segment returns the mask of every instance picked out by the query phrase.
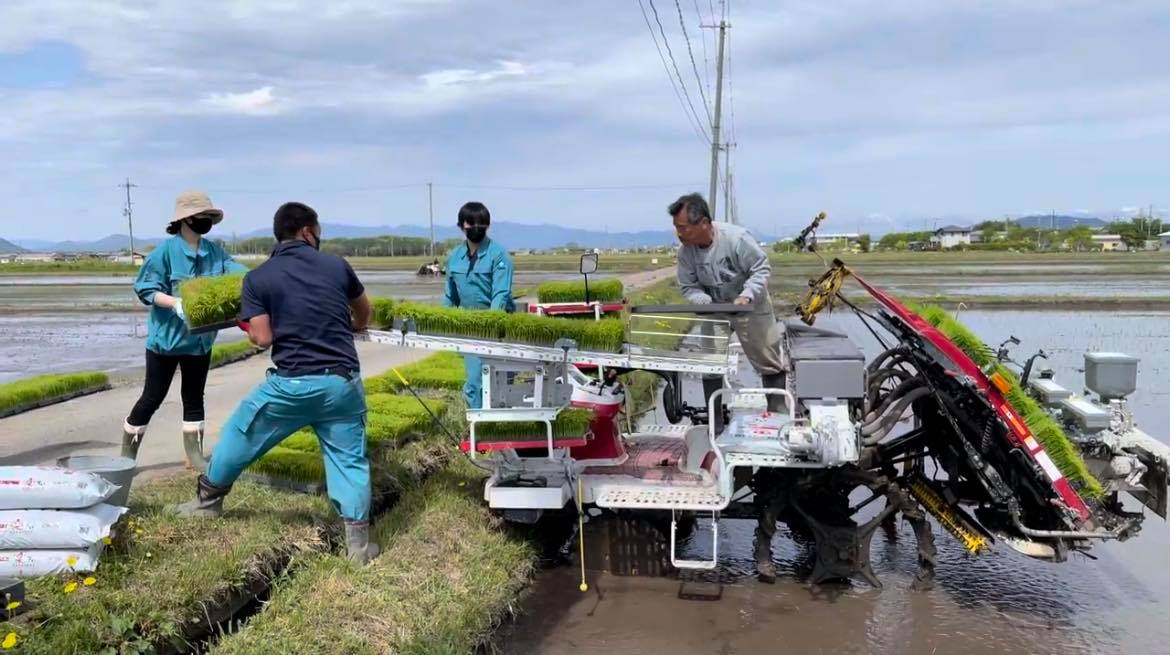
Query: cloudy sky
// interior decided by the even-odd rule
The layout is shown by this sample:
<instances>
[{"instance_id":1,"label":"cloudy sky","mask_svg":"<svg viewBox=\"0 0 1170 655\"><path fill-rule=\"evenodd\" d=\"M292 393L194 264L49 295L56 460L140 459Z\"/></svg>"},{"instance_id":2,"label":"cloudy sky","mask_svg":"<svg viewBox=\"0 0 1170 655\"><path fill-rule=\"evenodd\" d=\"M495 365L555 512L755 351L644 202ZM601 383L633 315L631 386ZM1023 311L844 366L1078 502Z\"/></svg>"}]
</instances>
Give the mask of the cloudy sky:
<instances>
[{"instance_id":1,"label":"cloudy sky","mask_svg":"<svg viewBox=\"0 0 1170 655\"><path fill-rule=\"evenodd\" d=\"M289 198L310 202L331 222L376 225L426 222L426 181L434 181L436 221L449 222L465 199L485 200L497 219L618 229L667 228L664 206L683 190L707 190L709 148L676 98L637 0L543 2L427 0L4 0L0 7L0 187L5 201L0 236L11 238L92 238L124 230L119 182L127 176L135 183L137 233L161 234L177 190L207 188L240 232L269 225L274 206ZM734 126L733 160L741 221L762 232L791 231L824 209L837 230L882 230L892 223L1050 211L1115 212L1140 205L1170 206L1170 2L1061 0L736 0L730 9L731 97L724 109ZM700 118L709 80L695 81L674 1L654 0L667 38ZM700 79L713 69L713 31L698 29L720 2L680 0Z\"/></svg>"}]
</instances>

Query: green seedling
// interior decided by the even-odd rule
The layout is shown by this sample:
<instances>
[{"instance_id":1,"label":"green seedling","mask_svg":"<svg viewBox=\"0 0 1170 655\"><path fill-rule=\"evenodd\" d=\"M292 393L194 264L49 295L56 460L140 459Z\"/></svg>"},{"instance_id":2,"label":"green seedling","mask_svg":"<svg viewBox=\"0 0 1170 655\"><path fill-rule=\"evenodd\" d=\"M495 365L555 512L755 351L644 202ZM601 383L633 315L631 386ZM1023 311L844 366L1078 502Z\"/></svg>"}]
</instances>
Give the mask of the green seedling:
<instances>
[{"instance_id":1,"label":"green seedling","mask_svg":"<svg viewBox=\"0 0 1170 655\"><path fill-rule=\"evenodd\" d=\"M180 292L187 323L192 329L235 320L239 316L244 274L232 274L220 276L206 276L191 278L181 283Z\"/></svg>"},{"instance_id":2,"label":"green seedling","mask_svg":"<svg viewBox=\"0 0 1170 655\"><path fill-rule=\"evenodd\" d=\"M584 302L586 298L584 281L555 281L540 284L537 289L538 303L571 303ZM622 300L624 291L623 283L618 279L604 279L588 284L589 300L597 302L617 302Z\"/></svg>"}]
</instances>

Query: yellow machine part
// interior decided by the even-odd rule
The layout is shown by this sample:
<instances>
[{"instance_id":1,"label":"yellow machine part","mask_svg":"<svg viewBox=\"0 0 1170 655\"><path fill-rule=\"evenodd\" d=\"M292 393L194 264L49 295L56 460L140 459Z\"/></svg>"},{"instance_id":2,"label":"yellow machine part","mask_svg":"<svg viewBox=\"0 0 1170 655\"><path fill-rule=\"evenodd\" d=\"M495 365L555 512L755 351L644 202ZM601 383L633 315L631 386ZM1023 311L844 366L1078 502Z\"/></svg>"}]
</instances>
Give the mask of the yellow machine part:
<instances>
[{"instance_id":1,"label":"yellow machine part","mask_svg":"<svg viewBox=\"0 0 1170 655\"><path fill-rule=\"evenodd\" d=\"M922 478L914 478L909 483L909 491L920 504L937 519L939 523L961 543L970 554L977 555L991 548L987 538L971 525L957 512L932 488Z\"/></svg>"},{"instance_id":2,"label":"yellow machine part","mask_svg":"<svg viewBox=\"0 0 1170 655\"><path fill-rule=\"evenodd\" d=\"M832 266L818 280L810 281L810 288L801 302L796 309L802 321L809 325L814 323L816 314L827 307L831 307L833 301L850 272L848 268L839 260L834 260Z\"/></svg>"}]
</instances>

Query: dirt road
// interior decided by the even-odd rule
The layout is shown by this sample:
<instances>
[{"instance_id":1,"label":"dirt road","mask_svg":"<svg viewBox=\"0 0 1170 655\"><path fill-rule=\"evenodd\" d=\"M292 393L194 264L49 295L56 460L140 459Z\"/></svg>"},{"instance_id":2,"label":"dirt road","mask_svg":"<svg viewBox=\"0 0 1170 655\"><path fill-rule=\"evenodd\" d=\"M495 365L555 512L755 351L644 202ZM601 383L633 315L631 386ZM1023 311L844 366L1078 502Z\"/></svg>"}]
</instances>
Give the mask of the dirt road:
<instances>
[{"instance_id":1,"label":"dirt road","mask_svg":"<svg viewBox=\"0 0 1170 655\"><path fill-rule=\"evenodd\" d=\"M103 392L0 420L0 465L18 465L50 463L65 454L116 454L120 450L122 421L140 394L140 380ZM266 354L211 371L208 378L205 401L207 426L205 444L208 454L218 438L220 427L243 397L261 380L271 361ZM166 400L152 420L139 453L140 475L156 475L182 468L184 461L181 440L181 402L179 398L179 381L175 380ZM394 366L402 365L425 357L427 352L360 342L357 346L364 376L377 375ZM622 278L628 290L642 288L673 276L674 268L628 274Z\"/></svg>"}]
</instances>

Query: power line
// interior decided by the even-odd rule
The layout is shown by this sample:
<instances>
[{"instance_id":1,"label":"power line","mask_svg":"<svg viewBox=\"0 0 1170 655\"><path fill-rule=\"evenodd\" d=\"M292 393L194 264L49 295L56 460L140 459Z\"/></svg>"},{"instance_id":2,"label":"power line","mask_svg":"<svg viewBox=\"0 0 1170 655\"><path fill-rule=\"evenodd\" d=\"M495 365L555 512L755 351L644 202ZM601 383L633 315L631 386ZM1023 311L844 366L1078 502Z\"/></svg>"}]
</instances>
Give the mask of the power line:
<instances>
[{"instance_id":1,"label":"power line","mask_svg":"<svg viewBox=\"0 0 1170 655\"><path fill-rule=\"evenodd\" d=\"M698 89L708 120L709 124L713 123L709 102L703 88L703 82L700 76L695 59L689 35L686 29L683 14L679 0L675 0L676 8L678 15L680 24L680 28L684 37L688 53L697 84Z\"/></svg>"},{"instance_id":2,"label":"power line","mask_svg":"<svg viewBox=\"0 0 1170 655\"><path fill-rule=\"evenodd\" d=\"M647 0L653 13L668 56L675 75L677 78L687 105L697 124L701 127L704 123L697 113L689 94L688 89L679 69L668 40L662 23L653 0ZM706 138L706 132L702 130L704 134Z\"/></svg>"},{"instance_id":3,"label":"power line","mask_svg":"<svg viewBox=\"0 0 1170 655\"><path fill-rule=\"evenodd\" d=\"M680 93L667 63L650 22L644 6L641 0L637 0L644 18L645 23L654 43L659 56L676 97L683 108L689 124L695 130L697 135L706 143L710 142L701 125L694 122Z\"/></svg>"},{"instance_id":4,"label":"power line","mask_svg":"<svg viewBox=\"0 0 1170 655\"><path fill-rule=\"evenodd\" d=\"M662 184L608 185L591 186L581 185L520 186L467 185L461 184L436 184L437 187L468 189L522 191L593 191L616 190L656 189L669 188L693 187L697 183L664 183Z\"/></svg>"},{"instance_id":5,"label":"power line","mask_svg":"<svg viewBox=\"0 0 1170 655\"><path fill-rule=\"evenodd\" d=\"M329 193L374 192L424 188L439 189L462 189L508 191L599 191L680 188L696 186L697 182L679 183L660 183L609 185L582 185L562 184L540 185L483 185L473 184L417 182L391 185L356 187L346 187L303 189L297 193ZM261 189L257 188L247 189L240 188L228 189L212 187L208 189L208 193L223 194L287 194L289 189ZM130 187L140 187L136 183Z\"/></svg>"},{"instance_id":6,"label":"power line","mask_svg":"<svg viewBox=\"0 0 1170 655\"><path fill-rule=\"evenodd\" d=\"M704 63L704 67L703 72L704 80L708 94L711 92L710 77L710 63L707 46L707 40L705 32L700 27L700 38L703 51ZM693 0L695 10L701 25L703 24L703 17L697 0ZM712 7L712 20L714 12Z\"/></svg>"}]
</instances>

